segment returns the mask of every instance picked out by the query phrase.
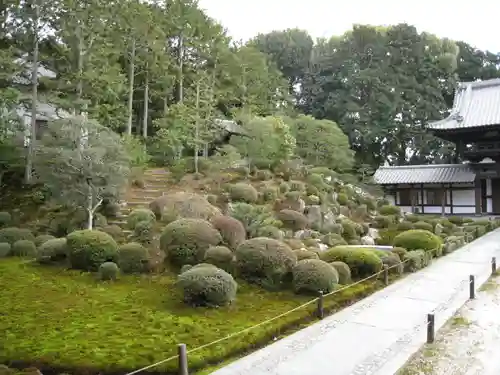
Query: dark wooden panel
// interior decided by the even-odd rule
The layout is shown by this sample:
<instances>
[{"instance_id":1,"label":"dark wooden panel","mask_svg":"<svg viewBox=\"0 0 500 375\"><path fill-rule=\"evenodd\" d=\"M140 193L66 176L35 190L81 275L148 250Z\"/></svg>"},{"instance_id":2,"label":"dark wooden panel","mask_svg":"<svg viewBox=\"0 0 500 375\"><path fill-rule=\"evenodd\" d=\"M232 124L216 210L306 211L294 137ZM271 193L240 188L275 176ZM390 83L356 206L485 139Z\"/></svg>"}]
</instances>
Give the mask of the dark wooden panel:
<instances>
[{"instance_id":1,"label":"dark wooden panel","mask_svg":"<svg viewBox=\"0 0 500 375\"><path fill-rule=\"evenodd\" d=\"M491 180L492 184L492 212L495 213L500 213L500 179L493 179Z\"/></svg>"}]
</instances>

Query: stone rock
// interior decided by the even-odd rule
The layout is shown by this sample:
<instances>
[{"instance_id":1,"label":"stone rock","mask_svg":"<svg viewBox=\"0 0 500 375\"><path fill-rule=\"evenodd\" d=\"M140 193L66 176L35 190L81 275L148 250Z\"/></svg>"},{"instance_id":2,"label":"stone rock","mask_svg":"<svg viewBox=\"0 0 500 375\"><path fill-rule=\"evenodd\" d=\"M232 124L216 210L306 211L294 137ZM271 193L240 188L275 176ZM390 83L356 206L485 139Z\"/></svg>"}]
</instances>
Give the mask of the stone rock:
<instances>
[{"instance_id":1,"label":"stone rock","mask_svg":"<svg viewBox=\"0 0 500 375\"><path fill-rule=\"evenodd\" d=\"M443 234L442 233L444 229L444 226L439 223L437 223L434 229L434 233L437 235Z\"/></svg>"},{"instance_id":2,"label":"stone rock","mask_svg":"<svg viewBox=\"0 0 500 375\"><path fill-rule=\"evenodd\" d=\"M319 250L321 251L325 251L329 248L328 245L321 243L317 244L319 245Z\"/></svg>"},{"instance_id":3,"label":"stone rock","mask_svg":"<svg viewBox=\"0 0 500 375\"><path fill-rule=\"evenodd\" d=\"M304 213L306 206L306 204L304 200L300 198L299 197L298 204L299 202L299 207L298 212L303 213Z\"/></svg>"},{"instance_id":4,"label":"stone rock","mask_svg":"<svg viewBox=\"0 0 500 375\"><path fill-rule=\"evenodd\" d=\"M378 229L374 228L369 228L368 231L367 236L368 236L374 239L379 239L380 237Z\"/></svg>"},{"instance_id":5,"label":"stone rock","mask_svg":"<svg viewBox=\"0 0 500 375\"><path fill-rule=\"evenodd\" d=\"M336 192L332 192L331 195L332 201L336 202L338 197L338 193Z\"/></svg>"},{"instance_id":6,"label":"stone rock","mask_svg":"<svg viewBox=\"0 0 500 375\"><path fill-rule=\"evenodd\" d=\"M314 228L321 228L321 227L323 223L323 219L321 211L321 206L317 205L310 205L312 206L307 206L307 212L306 217L308 218L310 225Z\"/></svg>"},{"instance_id":7,"label":"stone rock","mask_svg":"<svg viewBox=\"0 0 500 375\"><path fill-rule=\"evenodd\" d=\"M361 239L361 244L363 245L367 245L374 246L375 244L375 240L371 237L367 235L368 236L363 236Z\"/></svg>"},{"instance_id":8,"label":"stone rock","mask_svg":"<svg viewBox=\"0 0 500 375\"><path fill-rule=\"evenodd\" d=\"M320 233L311 229L307 229L303 230L300 230L296 232L295 231L294 238L302 240L305 239L314 238L314 239L319 237L320 235Z\"/></svg>"}]
</instances>

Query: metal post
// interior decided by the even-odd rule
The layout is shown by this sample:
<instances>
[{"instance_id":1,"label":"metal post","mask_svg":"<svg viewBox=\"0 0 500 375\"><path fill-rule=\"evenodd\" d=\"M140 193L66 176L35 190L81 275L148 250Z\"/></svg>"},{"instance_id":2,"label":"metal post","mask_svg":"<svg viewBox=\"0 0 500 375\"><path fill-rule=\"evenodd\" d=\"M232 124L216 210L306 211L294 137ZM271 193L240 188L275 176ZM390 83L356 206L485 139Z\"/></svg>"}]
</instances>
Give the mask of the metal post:
<instances>
[{"instance_id":1,"label":"metal post","mask_svg":"<svg viewBox=\"0 0 500 375\"><path fill-rule=\"evenodd\" d=\"M492 257L491 264L492 275L493 274L497 273L496 272L497 267L496 266L496 257Z\"/></svg>"},{"instance_id":2,"label":"metal post","mask_svg":"<svg viewBox=\"0 0 500 375\"><path fill-rule=\"evenodd\" d=\"M389 275L388 266L387 264L383 264L383 275L384 285L389 285Z\"/></svg>"},{"instance_id":3,"label":"metal post","mask_svg":"<svg viewBox=\"0 0 500 375\"><path fill-rule=\"evenodd\" d=\"M178 374L181 375L189 375L188 372L188 365L187 352L186 345L184 344L179 344L178 347Z\"/></svg>"},{"instance_id":4,"label":"metal post","mask_svg":"<svg viewBox=\"0 0 500 375\"><path fill-rule=\"evenodd\" d=\"M475 279L474 275L470 275L469 280L469 295L470 299L474 299L475 297Z\"/></svg>"},{"instance_id":5,"label":"metal post","mask_svg":"<svg viewBox=\"0 0 500 375\"><path fill-rule=\"evenodd\" d=\"M320 290L317 302L317 316L319 319L323 319L324 315L323 296L323 292L321 291Z\"/></svg>"},{"instance_id":6,"label":"metal post","mask_svg":"<svg viewBox=\"0 0 500 375\"><path fill-rule=\"evenodd\" d=\"M435 338L435 318L434 314L428 314L427 317L427 342L428 344L432 344L434 342Z\"/></svg>"}]
</instances>

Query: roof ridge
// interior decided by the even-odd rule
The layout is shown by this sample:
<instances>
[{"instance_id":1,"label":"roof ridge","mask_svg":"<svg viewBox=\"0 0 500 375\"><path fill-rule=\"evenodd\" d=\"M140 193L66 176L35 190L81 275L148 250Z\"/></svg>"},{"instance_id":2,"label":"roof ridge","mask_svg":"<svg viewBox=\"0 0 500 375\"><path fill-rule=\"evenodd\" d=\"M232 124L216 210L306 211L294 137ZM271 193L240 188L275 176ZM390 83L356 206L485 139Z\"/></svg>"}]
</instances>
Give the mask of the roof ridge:
<instances>
[{"instance_id":1,"label":"roof ridge","mask_svg":"<svg viewBox=\"0 0 500 375\"><path fill-rule=\"evenodd\" d=\"M467 163L462 163L460 164L435 164L415 165L391 166L380 166L379 169L401 169L410 168L414 169L419 168L419 169L428 168L436 168L463 167L467 167L470 165Z\"/></svg>"},{"instance_id":2,"label":"roof ridge","mask_svg":"<svg viewBox=\"0 0 500 375\"><path fill-rule=\"evenodd\" d=\"M473 81L463 82L459 82L459 88L464 89L467 87L476 88L484 88L494 86L500 86L500 78L492 78L494 79L483 80Z\"/></svg>"}]
</instances>

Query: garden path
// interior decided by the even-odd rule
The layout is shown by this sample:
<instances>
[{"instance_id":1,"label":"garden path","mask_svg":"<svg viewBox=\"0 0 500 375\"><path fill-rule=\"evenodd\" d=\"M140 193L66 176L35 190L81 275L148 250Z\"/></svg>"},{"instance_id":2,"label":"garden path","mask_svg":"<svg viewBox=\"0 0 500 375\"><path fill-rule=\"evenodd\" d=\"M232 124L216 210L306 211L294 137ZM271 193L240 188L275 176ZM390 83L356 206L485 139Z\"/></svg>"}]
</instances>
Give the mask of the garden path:
<instances>
[{"instance_id":1,"label":"garden path","mask_svg":"<svg viewBox=\"0 0 500 375\"><path fill-rule=\"evenodd\" d=\"M443 326L448 319L467 301L469 294L469 275L475 275L476 288L485 283L491 274L491 260L495 255L500 260L500 229L497 229L454 252L433 262L430 266L399 281L353 305L312 325L211 373L216 375L394 375L426 341L427 313L435 313L436 330Z\"/></svg>"}]
</instances>

